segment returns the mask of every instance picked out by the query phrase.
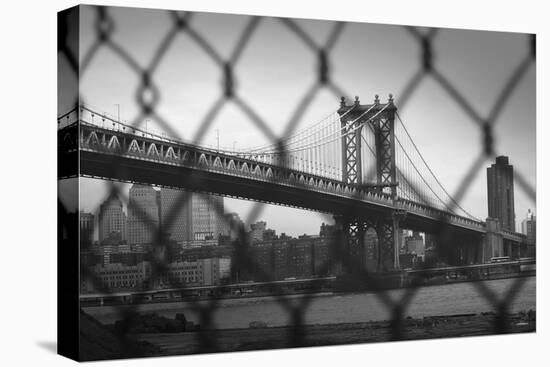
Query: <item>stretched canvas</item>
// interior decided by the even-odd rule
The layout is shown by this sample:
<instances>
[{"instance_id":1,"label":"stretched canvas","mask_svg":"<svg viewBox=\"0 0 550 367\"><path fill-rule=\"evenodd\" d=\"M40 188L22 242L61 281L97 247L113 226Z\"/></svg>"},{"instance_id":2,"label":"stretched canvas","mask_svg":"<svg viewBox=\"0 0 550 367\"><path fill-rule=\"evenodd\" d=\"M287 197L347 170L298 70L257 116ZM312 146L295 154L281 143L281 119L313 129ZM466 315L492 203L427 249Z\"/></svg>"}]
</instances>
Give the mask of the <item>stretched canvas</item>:
<instances>
[{"instance_id":1,"label":"stretched canvas","mask_svg":"<svg viewBox=\"0 0 550 367\"><path fill-rule=\"evenodd\" d=\"M499 334L536 331L535 35L529 34L210 13L80 5L58 13L58 353L80 361Z\"/></svg>"}]
</instances>

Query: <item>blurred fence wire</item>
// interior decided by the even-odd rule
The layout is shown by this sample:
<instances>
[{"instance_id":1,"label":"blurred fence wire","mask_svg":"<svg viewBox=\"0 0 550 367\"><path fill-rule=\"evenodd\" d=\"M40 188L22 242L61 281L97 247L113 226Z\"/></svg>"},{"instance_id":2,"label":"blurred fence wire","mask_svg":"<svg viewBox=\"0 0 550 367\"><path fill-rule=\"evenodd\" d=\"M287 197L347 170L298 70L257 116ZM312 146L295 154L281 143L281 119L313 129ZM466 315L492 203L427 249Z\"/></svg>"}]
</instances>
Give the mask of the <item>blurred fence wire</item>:
<instances>
[{"instance_id":1,"label":"blurred fence wire","mask_svg":"<svg viewBox=\"0 0 550 367\"><path fill-rule=\"evenodd\" d=\"M110 49L140 81L134 96L140 112L131 124L135 127L146 118L154 118L165 132L174 137L180 137L171 121L167 121L156 111L162 91L154 81L161 62L174 43L176 36L181 33L185 34L205 52L221 71L223 76L218 97L209 108L192 140L199 145L225 104L231 103L243 112L254 126L274 145L294 132L305 111L322 89L328 90L337 100L342 96L351 97L332 75L331 55L348 23L331 21L332 27L325 42L319 44L296 20L283 18L277 20L292 33L317 60L317 66L312 72L316 77L303 96L299 99L281 135L277 134L266 120L239 94L237 66L252 37L262 25L265 18L250 16L227 59L194 27L193 20L196 14L190 12L168 11L170 26L156 48L148 64L144 67L133 58L131 49L116 40L117 25L108 7L95 7L95 39L88 49L80 50L81 58L73 52L68 42L69 22L67 18L60 17L58 48L59 57L64 58L76 77L81 78L89 71L91 63L102 49ZM438 52L434 42L442 30L433 28L425 31L409 26L402 26L403 35L418 48L420 59L419 68L411 75L402 91L398 93L400 109L406 105L424 80L430 79L439 85L471 121L470 129L478 129L483 137L480 156L473 161L448 206L455 207L468 190L476 172L481 168L487 158L495 158L495 131L499 126L499 117L516 89L536 60L535 35L525 35L525 41L528 46L519 64L511 71L488 114L484 115L477 111L465 95L459 91L434 62ZM288 314L290 324L287 347L307 345L307 329L303 327L308 307L314 296L307 293L297 301L283 296L275 297ZM216 334L208 331L216 328L213 316L221 300L212 299L205 301L189 301L200 316L201 331L196 333L198 348L195 352L211 352L219 350ZM525 278L517 278L502 300L483 282L474 282L480 296L486 298L497 315L493 327L496 332L507 332L508 306L523 285ZM375 294L387 309L391 310L392 340L405 339L404 325L407 309L418 288L410 286L399 299L392 299L384 289L379 289ZM239 238L231 244L234 248L233 267L247 269L257 280L272 281L269 274L256 263L251 255L249 239L244 228L240 228ZM345 268L348 257L342 254L342 236L336 236L330 243L332 261L341 263ZM157 222L144 211L139 211L141 219L150 223L149 230L156 234L154 249L165 245ZM90 280L99 291L106 293L111 292L91 269L82 267L81 276ZM520 187L534 203L536 191L521 174L517 173L515 178ZM189 197L181 193L168 216L166 226L176 218L177 208L188 205ZM153 273L160 276L167 273L168 266L163 258L152 256ZM118 308L118 319L125 319L141 309L141 304ZM365 270L353 276L369 283L375 289L379 286L371 271ZM257 219L265 203L255 203L244 222L251 223ZM127 197L112 181L104 181L111 193L120 197ZM282 294L283 290L273 282L274 294ZM74 102L75 109L84 96L78 96ZM281 154L285 154L283 144L279 144ZM218 214L223 218L223 207L218 209ZM125 341L129 336L123 333L120 337ZM63 205L59 205L59 210L63 211ZM182 286L174 284L174 288Z\"/></svg>"}]
</instances>

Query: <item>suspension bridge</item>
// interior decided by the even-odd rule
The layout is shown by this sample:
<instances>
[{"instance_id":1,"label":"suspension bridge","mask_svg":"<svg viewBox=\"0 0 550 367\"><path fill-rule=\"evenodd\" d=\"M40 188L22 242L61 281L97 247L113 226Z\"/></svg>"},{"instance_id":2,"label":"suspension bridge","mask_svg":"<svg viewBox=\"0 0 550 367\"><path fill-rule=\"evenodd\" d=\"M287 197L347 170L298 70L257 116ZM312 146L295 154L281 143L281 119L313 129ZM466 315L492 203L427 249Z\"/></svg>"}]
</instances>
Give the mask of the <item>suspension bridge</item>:
<instances>
[{"instance_id":1,"label":"suspension bridge","mask_svg":"<svg viewBox=\"0 0 550 367\"><path fill-rule=\"evenodd\" d=\"M496 220L475 218L452 197L427 163L402 120L391 95L385 103L376 96L372 104L361 104L358 98L348 105L343 96L338 110L316 123L272 143L240 150L198 145L132 126L83 105L58 118L58 177L63 178L83 176L177 188L317 211L332 214L343 234L342 249L353 262L353 267L387 272L399 267L399 233L403 228L432 234L447 263L454 265L482 263L496 256L520 257L525 250L525 237L518 233L502 230ZM376 242L366 241L367 230L376 232Z\"/></svg>"}]
</instances>

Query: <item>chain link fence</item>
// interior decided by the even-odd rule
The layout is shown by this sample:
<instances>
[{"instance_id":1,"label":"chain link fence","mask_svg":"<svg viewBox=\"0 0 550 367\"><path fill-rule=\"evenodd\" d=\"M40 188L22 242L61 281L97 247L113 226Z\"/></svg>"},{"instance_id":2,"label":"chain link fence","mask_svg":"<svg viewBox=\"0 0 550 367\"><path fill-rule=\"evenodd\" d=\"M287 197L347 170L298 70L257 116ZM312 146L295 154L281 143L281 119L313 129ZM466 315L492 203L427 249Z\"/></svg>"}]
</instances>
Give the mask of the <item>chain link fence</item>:
<instances>
[{"instance_id":1,"label":"chain link fence","mask_svg":"<svg viewBox=\"0 0 550 367\"><path fill-rule=\"evenodd\" d=\"M263 118L241 94L238 87L239 75L238 69L245 50L266 18L249 16L228 57L224 57L194 25L196 14L189 12L167 11L169 27L157 46L148 64L143 66L133 58L132 50L116 39L117 25L109 7L90 7L94 14L94 40L89 48L79 50L80 56L74 52L67 36L72 31L68 13L59 18L58 54L72 70L75 79L81 78L89 72L94 59L104 49L110 50L139 81L134 94L139 113L129 125L136 127L146 118L153 118L172 138L180 135L173 122L165 120L158 112L158 106L163 90L154 82L162 61L175 43L176 35L185 34L204 52L219 69L223 77L218 98L211 104L192 140L192 144L201 144L225 105L232 102L269 141L280 146L280 154L285 155L282 139L294 132L308 107L322 90L332 93L336 102L342 96L351 97L334 76L331 60L343 32L350 24L343 22L330 22L331 27L325 42L319 43L296 20L283 18L276 20L291 33L316 60L317 67L311 72L315 75L314 82L297 102L281 134L275 132L271 123ZM499 128L499 117L530 68L534 68L536 58L535 35L525 35L526 51L518 65L511 71L488 114L481 114L434 63L439 53L434 41L445 30L432 28L425 31L414 27L402 26L402 34L417 48L420 59L419 66L405 83L403 90L396 94L399 108L403 108L419 90L423 81L430 79L442 88L459 109L467 115L471 123L468 129L477 129L482 137L480 154L471 164L448 206L454 208L469 190L476 174L487 160L497 156L495 149L495 130ZM285 291L251 256L251 244L245 228L241 226L237 240L233 241L232 270L245 269L256 281L272 282L271 289L276 300L289 316L287 340L277 347L291 347L311 345L305 321L308 308L315 297L314 292L295 299L284 296ZM407 310L422 283L421 279L395 299L383 288L372 269L365 269L351 275L358 280L367 283L378 299L391 314L389 340L407 339ZM214 298L206 300L186 300L200 316L201 330L194 333L196 339L192 353L213 352L221 350L213 314L221 307L222 300ZM492 327L492 332L501 333L509 331L509 306L528 278L520 277L515 280L502 298L484 282L472 282L480 296L487 300L496 315ZM137 210L141 220L149 224L149 230L156 236L150 255L153 275L165 276L169 270L166 259L159 255L165 248L165 238L157 222L142 210ZM322 271L326 273L335 262L346 268L350 259L345 254L345 234L339 233L331 239L329 246L331 261L322 265ZM108 354L102 358L130 357L151 354L145 349L136 348L133 335L119 330L121 350ZM111 291L90 268L81 267L81 277L92 282L97 290L107 294ZM144 311L144 304L133 304L117 308L118 320L131 320L137 312ZM189 205L189 196L182 192L175 201L164 225L168 225L175 219L180 208ZM535 188L516 170L515 181L531 201L535 203ZM245 223L251 223L260 217L265 204L256 202L246 216ZM105 181L110 193L124 199L128 196L112 181ZM452 235L442 218L438 237L442 239ZM58 206L62 218L73 218L60 202ZM75 231L77 220L67 221L65 231ZM75 110L87 96L79 94L73 102ZM222 206L217 208L219 217L224 218ZM83 359L95 359L97 355L87 356ZM172 284L172 288L181 288L181 284ZM444 249L436 255L445 257ZM198 177L187 177L182 180L192 180ZM368 309L364 318L368 320Z\"/></svg>"}]
</instances>

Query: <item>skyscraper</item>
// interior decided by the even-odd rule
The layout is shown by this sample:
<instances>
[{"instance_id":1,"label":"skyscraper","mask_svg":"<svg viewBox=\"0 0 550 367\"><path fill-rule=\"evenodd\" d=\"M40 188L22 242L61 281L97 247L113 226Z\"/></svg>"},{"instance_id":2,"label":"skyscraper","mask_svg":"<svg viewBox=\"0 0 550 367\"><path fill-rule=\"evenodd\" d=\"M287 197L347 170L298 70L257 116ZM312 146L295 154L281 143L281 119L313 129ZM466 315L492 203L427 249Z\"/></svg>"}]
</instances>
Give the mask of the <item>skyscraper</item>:
<instances>
[{"instance_id":1,"label":"skyscraper","mask_svg":"<svg viewBox=\"0 0 550 367\"><path fill-rule=\"evenodd\" d=\"M158 196L156 191L152 187L148 186L134 184L129 191L128 218L128 241L130 245L139 244L149 244L154 242L159 228L159 213Z\"/></svg>"},{"instance_id":2,"label":"skyscraper","mask_svg":"<svg viewBox=\"0 0 550 367\"><path fill-rule=\"evenodd\" d=\"M244 224L237 213L228 213L224 215L224 219L220 226L220 230L223 235L228 237L232 241L238 239L241 232L244 228Z\"/></svg>"},{"instance_id":3,"label":"skyscraper","mask_svg":"<svg viewBox=\"0 0 550 367\"><path fill-rule=\"evenodd\" d=\"M217 240L220 234L224 229L224 221L223 216L224 210L223 197L163 188L160 192L160 223L163 233L173 240L180 242L211 240Z\"/></svg>"},{"instance_id":4,"label":"skyscraper","mask_svg":"<svg viewBox=\"0 0 550 367\"><path fill-rule=\"evenodd\" d=\"M218 239L222 229L222 225L224 209L223 197L217 196L193 193L191 197L191 228L192 240L197 241L209 239Z\"/></svg>"},{"instance_id":5,"label":"skyscraper","mask_svg":"<svg viewBox=\"0 0 550 367\"><path fill-rule=\"evenodd\" d=\"M160 223L163 235L178 242L188 241L190 239L191 215L190 207L191 203L188 191L169 189L162 188L160 192Z\"/></svg>"},{"instance_id":6,"label":"skyscraper","mask_svg":"<svg viewBox=\"0 0 550 367\"><path fill-rule=\"evenodd\" d=\"M122 240L126 239L126 216L123 210L123 205L119 198L115 195L111 195L101 204L98 217L99 231L99 240L101 244L111 233L115 232L119 234Z\"/></svg>"},{"instance_id":7,"label":"skyscraper","mask_svg":"<svg viewBox=\"0 0 550 367\"><path fill-rule=\"evenodd\" d=\"M488 216L499 220L503 229L513 231L515 231L514 192L514 187L513 166L509 164L508 157L504 156L500 156L496 158L496 163L487 168L488 207Z\"/></svg>"},{"instance_id":8,"label":"skyscraper","mask_svg":"<svg viewBox=\"0 0 550 367\"><path fill-rule=\"evenodd\" d=\"M522 233L526 235L527 237L528 243L533 244L535 244L536 238L536 217L530 209L529 208L527 215L527 217L522 221L521 226Z\"/></svg>"}]
</instances>

